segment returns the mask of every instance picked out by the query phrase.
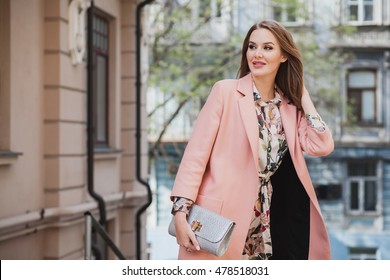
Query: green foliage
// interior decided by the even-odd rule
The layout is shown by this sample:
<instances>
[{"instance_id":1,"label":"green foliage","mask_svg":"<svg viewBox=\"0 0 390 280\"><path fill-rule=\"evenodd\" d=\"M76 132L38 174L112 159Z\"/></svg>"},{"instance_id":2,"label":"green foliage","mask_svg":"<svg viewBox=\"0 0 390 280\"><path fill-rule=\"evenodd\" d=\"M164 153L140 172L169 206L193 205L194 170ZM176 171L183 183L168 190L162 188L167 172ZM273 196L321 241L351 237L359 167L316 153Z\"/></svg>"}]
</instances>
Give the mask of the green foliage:
<instances>
[{"instance_id":1,"label":"green foliage","mask_svg":"<svg viewBox=\"0 0 390 280\"><path fill-rule=\"evenodd\" d=\"M236 47L241 45L241 38L231 29L227 40L214 40L219 37L212 33L210 22L222 15L218 12L212 12L209 1L201 1L197 14L193 13L198 9L193 9L194 1L185 1L159 0L152 8L150 13L153 18L148 19L152 21L153 36L149 44L149 64L148 86L158 88L158 92L165 96L172 96L177 105L177 109L170 112L159 129L158 141L160 141L170 123L189 100L198 99L205 99L214 83L218 80L229 77L235 77L239 64L239 56L240 50ZM149 113L150 122L154 117L154 113L164 108L165 103L163 102ZM222 1L218 0L217 8L222 9ZM181 6L177 3L186 3Z\"/></svg>"},{"instance_id":2,"label":"green foliage","mask_svg":"<svg viewBox=\"0 0 390 280\"><path fill-rule=\"evenodd\" d=\"M210 86L210 79L200 80L197 76L207 77L207 75L215 81L227 75L233 68L238 66L232 63L236 54L236 36L230 36L231 40L222 44L212 42L209 25L212 18L209 4L207 10L200 9L198 16L192 16L192 9L193 1L189 1L186 5L179 5L174 1L165 0L154 6L157 11L154 21L155 33L151 44L150 63L149 84L153 86L165 89L169 88L174 94L191 96L206 95L200 91L200 84L206 86Z\"/></svg>"}]
</instances>

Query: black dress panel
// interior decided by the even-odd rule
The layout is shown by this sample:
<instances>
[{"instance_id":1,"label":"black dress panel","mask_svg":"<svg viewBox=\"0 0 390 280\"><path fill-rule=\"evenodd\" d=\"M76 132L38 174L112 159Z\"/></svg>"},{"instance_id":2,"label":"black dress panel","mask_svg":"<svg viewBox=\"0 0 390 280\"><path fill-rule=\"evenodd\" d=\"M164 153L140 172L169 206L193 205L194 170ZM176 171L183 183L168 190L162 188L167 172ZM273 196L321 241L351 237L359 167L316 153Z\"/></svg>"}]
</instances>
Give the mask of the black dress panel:
<instances>
[{"instance_id":1,"label":"black dress panel","mask_svg":"<svg viewBox=\"0 0 390 280\"><path fill-rule=\"evenodd\" d=\"M307 260L309 253L310 223L310 200L301 182L298 177L291 158L290 152L287 151L278 169L271 178L273 189L272 200L270 210L270 224L273 252L271 259L278 260Z\"/></svg>"}]
</instances>

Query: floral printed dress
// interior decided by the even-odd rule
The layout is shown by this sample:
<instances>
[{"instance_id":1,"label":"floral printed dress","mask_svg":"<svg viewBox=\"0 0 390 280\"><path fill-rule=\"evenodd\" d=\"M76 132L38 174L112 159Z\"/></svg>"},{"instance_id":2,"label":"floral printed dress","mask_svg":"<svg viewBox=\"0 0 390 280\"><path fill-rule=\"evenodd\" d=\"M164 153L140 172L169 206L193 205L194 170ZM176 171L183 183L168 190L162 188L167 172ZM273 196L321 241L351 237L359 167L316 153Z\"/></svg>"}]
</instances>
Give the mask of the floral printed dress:
<instances>
[{"instance_id":1,"label":"floral printed dress","mask_svg":"<svg viewBox=\"0 0 390 280\"><path fill-rule=\"evenodd\" d=\"M284 131L282 125L279 108L281 101L279 93L275 89L275 98L266 102L262 101L259 93L254 85L254 99L259 128L259 168L258 172L259 180L258 196L255 202L253 216L249 229L243 253L243 259L268 259L272 254L272 242L270 232L270 210L272 195L272 187L270 178L276 171L280 165L285 154L288 148Z\"/></svg>"}]
</instances>

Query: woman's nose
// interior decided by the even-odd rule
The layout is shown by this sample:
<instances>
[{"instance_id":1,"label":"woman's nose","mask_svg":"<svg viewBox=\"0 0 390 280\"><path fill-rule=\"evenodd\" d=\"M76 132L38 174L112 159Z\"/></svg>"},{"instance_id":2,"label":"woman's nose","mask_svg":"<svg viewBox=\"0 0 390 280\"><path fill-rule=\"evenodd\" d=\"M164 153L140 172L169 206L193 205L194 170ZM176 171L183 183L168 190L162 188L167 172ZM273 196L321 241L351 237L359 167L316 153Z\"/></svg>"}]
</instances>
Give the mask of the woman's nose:
<instances>
[{"instance_id":1,"label":"woman's nose","mask_svg":"<svg viewBox=\"0 0 390 280\"><path fill-rule=\"evenodd\" d=\"M263 55L261 49L256 49L255 56L256 57L263 57Z\"/></svg>"}]
</instances>

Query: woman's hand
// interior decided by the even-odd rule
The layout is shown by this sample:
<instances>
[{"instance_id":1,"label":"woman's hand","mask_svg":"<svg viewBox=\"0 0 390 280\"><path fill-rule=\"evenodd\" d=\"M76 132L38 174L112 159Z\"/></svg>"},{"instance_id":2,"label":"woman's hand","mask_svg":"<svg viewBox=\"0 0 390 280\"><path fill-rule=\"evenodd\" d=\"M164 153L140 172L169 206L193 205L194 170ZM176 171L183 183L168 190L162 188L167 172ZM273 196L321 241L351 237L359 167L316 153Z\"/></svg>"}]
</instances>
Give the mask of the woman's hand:
<instances>
[{"instance_id":1,"label":"woman's hand","mask_svg":"<svg viewBox=\"0 0 390 280\"><path fill-rule=\"evenodd\" d=\"M187 221L186 216L187 215L183 212L179 211L175 213L174 218L175 225L176 231L176 235L177 243L181 246L187 248L187 251L190 252L193 250L200 250L200 247L198 242L196 239L195 235Z\"/></svg>"}]
</instances>

